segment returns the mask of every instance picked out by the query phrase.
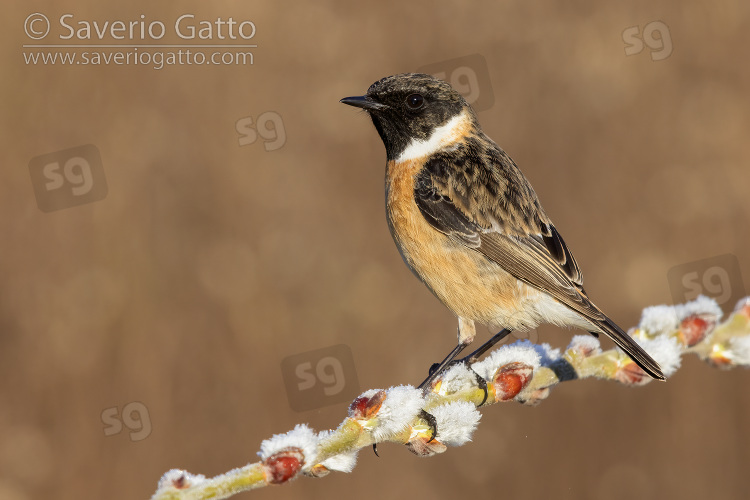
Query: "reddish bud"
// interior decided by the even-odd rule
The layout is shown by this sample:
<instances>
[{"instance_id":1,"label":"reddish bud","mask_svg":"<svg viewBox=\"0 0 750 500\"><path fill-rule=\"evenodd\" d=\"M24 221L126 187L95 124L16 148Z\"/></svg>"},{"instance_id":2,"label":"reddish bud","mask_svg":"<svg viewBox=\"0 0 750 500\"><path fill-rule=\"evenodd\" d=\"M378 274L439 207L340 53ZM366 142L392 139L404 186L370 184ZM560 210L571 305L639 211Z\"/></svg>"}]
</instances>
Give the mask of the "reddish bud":
<instances>
[{"instance_id":1,"label":"reddish bud","mask_svg":"<svg viewBox=\"0 0 750 500\"><path fill-rule=\"evenodd\" d=\"M733 364L733 360L729 356L726 349L726 345L722 345L718 344L720 345L715 345L708 357L708 361L716 368L726 369L731 368Z\"/></svg>"},{"instance_id":2,"label":"reddish bud","mask_svg":"<svg viewBox=\"0 0 750 500\"><path fill-rule=\"evenodd\" d=\"M576 355L585 358L601 352L601 347L597 338L586 336L577 336L571 344L566 352L570 352L572 355Z\"/></svg>"},{"instance_id":3,"label":"reddish bud","mask_svg":"<svg viewBox=\"0 0 750 500\"><path fill-rule=\"evenodd\" d=\"M732 360L722 355L711 355L709 358L710 363L715 367L718 368L726 369L730 368L732 364Z\"/></svg>"},{"instance_id":4,"label":"reddish bud","mask_svg":"<svg viewBox=\"0 0 750 500\"><path fill-rule=\"evenodd\" d=\"M177 489L184 489L188 487L189 483L184 473L172 480L172 486Z\"/></svg>"},{"instance_id":5,"label":"reddish bud","mask_svg":"<svg viewBox=\"0 0 750 500\"><path fill-rule=\"evenodd\" d=\"M738 302L735 308L735 312L744 316L750 320L750 297L745 297Z\"/></svg>"},{"instance_id":6,"label":"reddish bud","mask_svg":"<svg viewBox=\"0 0 750 500\"><path fill-rule=\"evenodd\" d=\"M380 390L370 397L362 396L355 399L351 404L349 408L349 414L351 418L360 419L368 419L375 415L376 415L386 398L386 393L384 390Z\"/></svg>"},{"instance_id":7,"label":"reddish bud","mask_svg":"<svg viewBox=\"0 0 750 500\"><path fill-rule=\"evenodd\" d=\"M615 374L615 380L627 385L644 385L652 380L650 376L636 364L634 362L630 361L620 367Z\"/></svg>"},{"instance_id":8,"label":"reddish bud","mask_svg":"<svg viewBox=\"0 0 750 500\"><path fill-rule=\"evenodd\" d=\"M586 345L578 345L580 346L576 346L576 350L581 356L585 358L590 356L596 352L596 349Z\"/></svg>"},{"instance_id":9,"label":"reddish bud","mask_svg":"<svg viewBox=\"0 0 750 500\"><path fill-rule=\"evenodd\" d=\"M422 457L427 457L442 453L447 450L447 447L436 439L429 440L430 438L420 434L410 440L406 445L409 450L416 455Z\"/></svg>"},{"instance_id":10,"label":"reddish bud","mask_svg":"<svg viewBox=\"0 0 750 500\"><path fill-rule=\"evenodd\" d=\"M540 403L544 400L548 398L550 391L549 387L539 389L535 390L529 394L528 398L521 402L524 404L532 406L538 405Z\"/></svg>"},{"instance_id":11,"label":"reddish bud","mask_svg":"<svg viewBox=\"0 0 750 500\"><path fill-rule=\"evenodd\" d=\"M327 475L331 472L328 468L321 464L317 464L312 467L307 475L314 477L323 477Z\"/></svg>"},{"instance_id":12,"label":"reddish bud","mask_svg":"<svg viewBox=\"0 0 750 500\"><path fill-rule=\"evenodd\" d=\"M531 379L533 375L533 367L524 363L518 362L511 362L499 368L493 379L496 401L506 401L514 398L524 389Z\"/></svg>"},{"instance_id":13,"label":"reddish bud","mask_svg":"<svg viewBox=\"0 0 750 500\"><path fill-rule=\"evenodd\" d=\"M682 320L680 325L679 338L682 343L688 347L693 346L703 340L708 333L712 330L715 325L715 320L712 316L704 315L692 315Z\"/></svg>"},{"instance_id":14,"label":"reddish bud","mask_svg":"<svg viewBox=\"0 0 750 500\"><path fill-rule=\"evenodd\" d=\"M296 475L304 464L304 456L302 452L299 448L290 448L286 450L278 452L267 458L264 462L266 470L266 476L269 483L274 484L284 483Z\"/></svg>"}]
</instances>

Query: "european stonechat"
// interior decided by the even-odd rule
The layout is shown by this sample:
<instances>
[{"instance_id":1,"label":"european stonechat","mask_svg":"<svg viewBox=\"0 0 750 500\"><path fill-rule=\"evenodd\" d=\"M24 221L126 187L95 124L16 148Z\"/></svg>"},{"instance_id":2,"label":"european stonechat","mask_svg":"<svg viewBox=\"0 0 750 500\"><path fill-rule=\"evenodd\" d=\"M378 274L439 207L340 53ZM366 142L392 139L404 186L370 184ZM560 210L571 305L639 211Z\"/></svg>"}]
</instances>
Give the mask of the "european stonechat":
<instances>
[{"instance_id":1,"label":"european stonechat","mask_svg":"<svg viewBox=\"0 0 750 500\"><path fill-rule=\"evenodd\" d=\"M434 366L430 376L420 387L428 386L475 337L475 322L504 329L466 359L474 360L511 331L524 331L545 323L582 329L596 335L603 333L611 339L654 379L665 380L660 365L592 302L583 288L583 276L570 250L542 207L532 186L508 154L483 132L474 111L461 95L445 82L429 75L408 73L386 77L371 85L366 95L341 99L342 103L364 109L369 115L386 148L386 207L389 229L406 265L458 318L458 345L441 363Z\"/></svg>"}]
</instances>

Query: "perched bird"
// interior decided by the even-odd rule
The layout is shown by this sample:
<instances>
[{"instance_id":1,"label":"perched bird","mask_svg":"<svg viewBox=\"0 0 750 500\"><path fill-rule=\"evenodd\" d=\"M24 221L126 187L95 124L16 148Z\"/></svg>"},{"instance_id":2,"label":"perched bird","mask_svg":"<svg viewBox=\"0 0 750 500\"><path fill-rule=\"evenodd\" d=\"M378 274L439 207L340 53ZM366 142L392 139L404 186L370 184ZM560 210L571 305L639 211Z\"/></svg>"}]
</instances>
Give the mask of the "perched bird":
<instances>
[{"instance_id":1,"label":"perched bird","mask_svg":"<svg viewBox=\"0 0 750 500\"><path fill-rule=\"evenodd\" d=\"M434 366L430 376L420 387L430 384L475 337L475 322L504 329L469 357L471 362L511 331L524 331L545 323L582 329L595 335L602 333L611 339L653 378L663 380L664 376L658 364L618 326L593 304L584 290L582 274L570 250L542 207L530 183L509 156L483 132L474 112L465 99L447 83L429 75L408 73L386 77L372 84L364 96L343 98L340 102L366 110L386 148L386 213L391 234L406 265L458 318L458 344L442 362Z\"/></svg>"}]
</instances>

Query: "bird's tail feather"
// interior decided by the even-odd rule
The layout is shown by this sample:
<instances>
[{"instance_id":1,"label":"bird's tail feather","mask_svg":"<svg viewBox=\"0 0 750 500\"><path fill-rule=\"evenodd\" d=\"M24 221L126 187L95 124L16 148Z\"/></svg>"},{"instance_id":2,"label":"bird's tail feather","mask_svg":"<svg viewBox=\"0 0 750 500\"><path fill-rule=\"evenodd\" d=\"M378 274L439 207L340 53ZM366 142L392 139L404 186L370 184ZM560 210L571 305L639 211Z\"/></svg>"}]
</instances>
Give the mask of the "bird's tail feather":
<instances>
[{"instance_id":1,"label":"bird's tail feather","mask_svg":"<svg viewBox=\"0 0 750 500\"><path fill-rule=\"evenodd\" d=\"M658 380L666 380L659 364L625 332L610 319L605 316L603 320L596 322L601 331L613 341L640 367L651 377Z\"/></svg>"}]
</instances>

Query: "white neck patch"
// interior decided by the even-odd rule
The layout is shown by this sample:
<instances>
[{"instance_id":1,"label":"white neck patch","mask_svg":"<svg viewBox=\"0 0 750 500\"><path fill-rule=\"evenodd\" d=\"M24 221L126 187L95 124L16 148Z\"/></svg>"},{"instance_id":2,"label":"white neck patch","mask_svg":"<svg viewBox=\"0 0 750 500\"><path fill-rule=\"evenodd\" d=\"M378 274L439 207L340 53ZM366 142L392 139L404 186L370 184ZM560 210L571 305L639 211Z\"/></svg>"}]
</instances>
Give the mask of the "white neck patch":
<instances>
[{"instance_id":1,"label":"white neck patch","mask_svg":"<svg viewBox=\"0 0 750 500\"><path fill-rule=\"evenodd\" d=\"M413 139L396 160L396 163L407 161L433 154L447 147L456 141L459 137L459 131L463 129L470 118L467 113L464 111L449 120L448 122L434 129L433 133L425 140Z\"/></svg>"}]
</instances>

